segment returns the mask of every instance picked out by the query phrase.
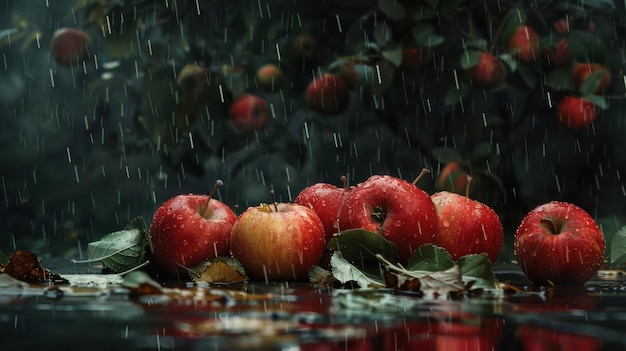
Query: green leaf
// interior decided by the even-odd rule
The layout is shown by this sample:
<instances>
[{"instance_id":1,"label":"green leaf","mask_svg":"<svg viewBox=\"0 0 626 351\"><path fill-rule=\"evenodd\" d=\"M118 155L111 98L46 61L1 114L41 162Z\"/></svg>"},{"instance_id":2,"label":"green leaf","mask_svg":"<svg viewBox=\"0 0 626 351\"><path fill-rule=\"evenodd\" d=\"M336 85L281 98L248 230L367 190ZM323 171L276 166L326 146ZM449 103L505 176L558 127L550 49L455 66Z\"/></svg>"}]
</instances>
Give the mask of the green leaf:
<instances>
[{"instance_id":1,"label":"green leaf","mask_svg":"<svg viewBox=\"0 0 626 351\"><path fill-rule=\"evenodd\" d=\"M509 10L503 21L501 25L501 41L506 44L510 39L514 33L517 28L526 22L527 15L524 9L518 8L513 8Z\"/></svg>"},{"instance_id":2,"label":"green leaf","mask_svg":"<svg viewBox=\"0 0 626 351\"><path fill-rule=\"evenodd\" d=\"M602 96L591 94L589 95L583 95L582 97L590 101L599 108L604 110L608 108L608 105L605 98Z\"/></svg>"},{"instance_id":3,"label":"green leaf","mask_svg":"<svg viewBox=\"0 0 626 351\"><path fill-rule=\"evenodd\" d=\"M386 23L381 21L381 22L377 23L374 29L373 34L375 43L380 47L384 47L391 41L392 37L392 31Z\"/></svg>"},{"instance_id":4,"label":"green leaf","mask_svg":"<svg viewBox=\"0 0 626 351\"><path fill-rule=\"evenodd\" d=\"M380 235L363 229L350 229L342 232L338 235L332 238L327 244L327 249L341 252L343 258L363 271L375 273L379 271L379 261L376 257L376 254L380 254L391 262L398 262L399 259L397 246Z\"/></svg>"},{"instance_id":5,"label":"green leaf","mask_svg":"<svg viewBox=\"0 0 626 351\"><path fill-rule=\"evenodd\" d=\"M448 252L443 248L430 244L422 246L415 250L407 265L409 271L424 271L433 272L444 271L454 266L455 265L454 261Z\"/></svg>"},{"instance_id":6,"label":"green leaf","mask_svg":"<svg viewBox=\"0 0 626 351\"><path fill-rule=\"evenodd\" d=\"M568 46L574 60L582 62L604 62L606 54L606 49L601 39L592 33L585 31L575 31L570 31L568 38Z\"/></svg>"},{"instance_id":7,"label":"green leaf","mask_svg":"<svg viewBox=\"0 0 626 351\"><path fill-rule=\"evenodd\" d=\"M537 73L529 66L524 64L519 64L521 65L517 65L517 72L524 82L529 88L533 88L536 86L538 79Z\"/></svg>"},{"instance_id":8,"label":"green leaf","mask_svg":"<svg viewBox=\"0 0 626 351\"><path fill-rule=\"evenodd\" d=\"M381 287L385 286L383 275L380 268L377 268L377 272L369 273L356 266L351 262L345 259L339 251L334 251L331 257L331 270L334 277L339 281L344 284L351 281L355 282L362 288Z\"/></svg>"},{"instance_id":9,"label":"green leaf","mask_svg":"<svg viewBox=\"0 0 626 351\"><path fill-rule=\"evenodd\" d=\"M465 53L461 56L460 61L461 66L463 69L467 69L472 67L478 64L480 61L481 56L482 52L477 50L472 50L470 49L465 51Z\"/></svg>"},{"instance_id":10,"label":"green leaf","mask_svg":"<svg viewBox=\"0 0 626 351\"><path fill-rule=\"evenodd\" d=\"M479 254L474 254L461 257L457 262L461 269L462 278L464 282L474 281L472 289L478 288L492 290L497 288L496 278L492 270L491 264L486 254L483 253Z\"/></svg>"},{"instance_id":11,"label":"green leaf","mask_svg":"<svg viewBox=\"0 0 626 351\"><path fill-rule=\"evenodd\" d=\"M434 148L432 152L434 158L440 163L448 163L457 161L461 161L463 159L458 151L454 148Z\"/></svg>"},{"instance_id":12,"label":"green leaf","mask_svg":"<svg viewBox=\"0 0 626 351\"><path fill-rule=\"evenodd\" d=\"M107 234L98 241L89 243L87 249L88 255L88 259L83 261L74 261L78 263L84 263L100 261L107 267L116 272L120 272L127 271L143 263L145 256L147 244L147 232L145 223L142 217L138 217L129 223L123 230Z\"/></svg>"},{"instance_id":13,"label":"green leaf","mask_svg":"<svg viewBox=\"0 0 626 351\"><path fill-rule=\"evenodd\" d=\"M571 77L571 67L561 67L553 70L549 72L546 78L546 85L550 88L559 91L570 90L574 90L574 85L573 81Z\"/></svg>"},{"instance_id":14,"label":"green leaf","mask_svg":"<svg viewBox=\"0 0 626 351\"><path fill-rule=\"evenodd\" d=\"M398 67L402 64L403 56L403 52L402 47L399 47L389 50L382 51L382 56L387 60L393 64L394 66Z\"/></svg>"},{"instance_id":15,"label":"green leaf","mask_svg":"<svg viewBox=\"0 0 626 351\"><path fill-rule=\"evenodd\" d=\"M519 65L518 64L518 60L514 58L511 54L507 53L499 55L499 58L508 66L509 70L509 71L514 72L516 71Z\"/></svg>"},{"instance_id":16,"label":"green leaf","mask_svg":"<svg viewBox=\"0 0 626 351\"><path fill-rule=\"evenodd\" d=\"M459 104L464 98L468 96L471 90L468 84L464 84L458 88L453 87L447 90L444 98L444 102L445 106L453 106Z\"/></svg>"},{"instance_id":17,"label":"green leaf","mask_svg":"<svg viewBox=\"0 0 626 351\"><path fill-rule=\"evenodd\" d=\"M400 20L406 16L406 9L399 0L379 0L378 7L386 16L392 19L396 20Z\"/></svg>"},{"instance_id":18,"label":"green leaf","mask_svg":"<svg viewBox=\"0 0 626 351\"><path fill-rule=\"evenodd\" d=\"M616 233L611 241L610 248L610 258L611 264L620 264L626 260L626 226L624 226Z\"/></svg>"},{"instance_id":19,"label":"green leaf","mask_svg":"<svg viewBox=\"0 0 626 351\"><path fill-rule=\"evenodd\" d=\"M601 81L604 77L606 73L603 71L595 71L590 74L582 83L579 89L580 95L589 95L594 94L598 87Z\"/></svg>"},{"instance_id":20,"label":"green leaf","mask_svg":"<svg viewBox=\"0 0 626 351\"><path fill-rule=\"evenodd\" d=\"M459 7L463 5L465 5L466 0L443 0L441 1L440 10L441 14L445 17L454 17L458 11Z\"/></svg>"}]
</instances>

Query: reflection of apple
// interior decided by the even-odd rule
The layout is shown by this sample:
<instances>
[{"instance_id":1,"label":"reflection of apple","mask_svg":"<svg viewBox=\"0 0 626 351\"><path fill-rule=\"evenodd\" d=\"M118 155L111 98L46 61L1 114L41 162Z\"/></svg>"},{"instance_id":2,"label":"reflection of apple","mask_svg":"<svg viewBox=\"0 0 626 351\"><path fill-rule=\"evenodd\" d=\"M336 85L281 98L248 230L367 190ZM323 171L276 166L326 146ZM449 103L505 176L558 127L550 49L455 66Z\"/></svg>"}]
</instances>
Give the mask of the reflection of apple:
<instances>
[{"instance_id":1,"label":"reflection of apple","mask_svg":"<svg viewBox=\"0 0 626 351\"><path fill-rule=\"evenodd\" d=\"M294 200L295 203L308 206L316 212L323 224L327 241L331 239L335 233L339 231L338 225L339 213L341 206L350 190L347 186L347 180L345 176L340 177L344 186L338 187L334 185L326 183L317 183L303 189Z\"/></svg>"},{"instance_id":2,"label":"reflection of apple","mask_svg":"<svg viewBox=\"0 0 626 351\"><path fill-rule=\"evenodd\" d=\"M520 25L515 31L508 43L508 51L520 60L524 62L530 62L537 59L537 55L536 51L538 50L540 43L540 38L536 31L531 27L527 25Z\"/></svg>"},{"instance_id":3,"label":"reflection of apple","mask_svg":"<svg viewBox=\"0 0 626 351\"><path fill-rule=\"evenodd\" d=\"M474 85L482 88L489 89L497 87L504 82L507 75L507 70L503 62L496 57L483 51L480 55L480 59L477 64L467 69L466 72Z\"/></svg>"},{"instance_id":4,"label":"reflection of apple","mask_svg":"<svg viewBox=\"0 0 626 351\"><path fill-rule=\"evenodd\" d=\"M602 349L603 344L602 339L596 337L555 330L544 327L529 325L520 325L516 331L515 336L521 343L526 351L567 351L571 350L582 351L594 351Z\"/></svg>"},{"instance_id":5,"label":"reflection of apple","mask_svg":"<svg viewBox=\"0 0 626 351\"><path fill-rule=\"evenodd\" d=\"M352 189L346 197L344 205L340 210L339 226L341 230L361 228L378 233L398 246L401 263L407 263L414 250L425 244L431 244L437 232L438 224L436 209L428 194L410 182L388 175L374 175Z\"/></svg>"},{"instance_id":6,"label":"reflection of apple","mask_svg":"<svg viewBox=\"0 0 626 351\"><path fill-rule=\"evenodd\" d=\"M586 128L596 119L596 107L592 102L582 97L569 95L561 99L557 107L557 114L559 122L565 127L574 130L578 130Z\"/></svg>"},{"instance_id":7,"label":"reflection of apple","mask_svg":"<svg viewBox=\"0 0 626 351\"><path fill-rule=\"evenodd\" d=\"M425 320L414 320L405 319L399 323L397 327L388 329L383 331L384 340L384 345L380 350L395 350L402 351L423 350L425 351L436 350L436 340L437 324L429 319Z\"/></svg>"},{"instance_id":8,"label":"reflection of apple","mask_svg":"<svg viewBox=\"0 0 626 351\"><path fill-rule=\"evenodd\" d=\"M464 313L454 313L449 319L438 321L437 325L436 344L435 350L459 350L468 351L472 350L479 351L496 351L500 349L500 340L503 332L504 322L499 319L476 316Z\"/></svg>"},{"instance_id":9,"label":"reflection of apple","mask_svg":"<svg viewBox=\"0 0 626 351\"><path fill-rule=\"evenodd\" d=\"M465 196L445 191L434 193L431 198L436 208L439 221L438 233L435 237L434 244L447 250L455 261L466 255L485 253L492 264L496 262L503 244L503 227L497 214L488 206L480 202L470 199L467 194Z\"/></svg>"},{"instance_id":10,"label":"reflection of apple","mask_svg":"<svg viewBox=\"0 0 626 351\"><path fill-rule=\"evenodd\" d=\"M324 228L317 214L310 207L289 203L276 203L272 204L262 204L258 206L249 208L241 214L233 226L231 236L231 254L241 262L247 274L251 279L260 280L301 280L306 278L311 267L319 263L324 252L325 247Z\"/></svg>"},{"instance_id":11,"label":"reflection of apple","mask_svg":"<svg viewBox=\"0 0 626 351\"><path fill-rule=\"evenodd\" d=\"M523 219L516 232L514 240L514 248L519 265L530 280L536 283L542 283L551 282L555 284L582 284L591 278L596 272L602 262L605 250L605 240L602 232L592 217L580 207L569 203L553 201L537 207L529 212Z\"/></svg>"},{"instance_id":12,"label":"reflection of apple","mask_svg":"<svg viewBox=\"0 0 626 351\"><path fill-rule=\"evenodd\" d=\"M86 59L89 53L90 37L87 33L81 30L70 28L61 28L54 32L51 44L51 49L52 55L57 62L62 65L67 67L78 64L82 60Z\"/></svg>"},{"instance_id":13,"label":"reflection of apple","mask_svg":"<svg viewBox=\"0 0 626 351\"><path fill-rule=\"evenodd\" d=\"M190 268L196 266L205 260L216 257L229 255L230 230L237 217L230 208L221 202L208 196L187 194L176 196L168 200L156 210L149 232L153 259L155 264L161 272L167 275L174 276L178 273L185 272L181 265ZM216 188L210 193L213 194Z\"/></svg>"}]
</instances>

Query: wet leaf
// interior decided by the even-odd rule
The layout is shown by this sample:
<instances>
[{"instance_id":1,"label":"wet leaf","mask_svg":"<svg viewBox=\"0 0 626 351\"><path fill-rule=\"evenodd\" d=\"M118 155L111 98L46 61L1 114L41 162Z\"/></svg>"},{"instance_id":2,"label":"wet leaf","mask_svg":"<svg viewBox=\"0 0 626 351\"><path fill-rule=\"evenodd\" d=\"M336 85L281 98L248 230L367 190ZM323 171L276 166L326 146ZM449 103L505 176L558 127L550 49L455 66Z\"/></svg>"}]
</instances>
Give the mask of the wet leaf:
<instances>
[{"instance_id":1,"label":"wet leaf","mask_svg":"<svg viewBox=\"0 0 626 351\"><path fill-rule=\"evenodd\" d=\"M607 109L608 105L605 98L602 96L592 94L590 95L583 95L582 97L590 101L596 106L601 109Z\"/></svg>"},{"instance_id":2,"label":"wet leaf","mask_svg":"<svg viewBox=\"0 0 626 351\"><path fill-rule=\"evenodd\" d=\"M388 50L382 51L382 56L387 60L392 63L395 67L399 67L402 63L403 56L403 52L402 47L396 47L396 48Z\"/></svg>"},{"instance_id":3,"label":"wet leaf","mask_svg":"<svg viewBox=\"0 0 626 351\"><path fill-rule=\"evenodd\" d=\"M365 273L345 259L339 251L337 251L332 254L331 259L332 274L341 283L355 282L362 288L378 288L386 286L382 277L382 270L379 275L369 274Z\"/></svg>"},{"instance_id":4,"label":"wet leaf","mask_svg":"<svg viewBox=\"0 0 626 351\"><path fill-rule=\"evenodd\" d=\"M380 235L363 229L350 229L342 232L338 235L332 238L327 244L327 249L341 252L342 258L364 271L374 274L379 274L380 270L379 266L379 262L376 256L378 253L392 262L397 262L399 259L397 246Z\"/></svg>"},{"instance_id":5,"label":"wet leaf","mask_svg":"<svg viewBox=\"0 0 626 351\"><path fill-rule=\"evenodd\" d=\"M309 272L309 279L310 283L318 285L326 286L330 286L335 284L338 280L331 274L333 273L319 266L313 266Z\"/></svg>"},{"instance_id":6,"label":"wet leaf","mask_svg":"<svg viewBox=\"0 0 626 351\"><path fill-rule=\"evenodd\" d=\"M610 261L612 265L618 265L626 261L626 226L624 226L616 233L611 241L610 250Z\"/></svg>"},{"instance_id":7,"label":"wet leaf","mask_svg":"<svg viewBox=\"0 0 626 351\"><path fill-rule=\"evenodd\" d=\"M595 71L590 74L582 83L579 89L580 95L591 95L595 93L600 83L604 77L606 73L602 71Z\"/></svg>"},{"instance_id":8,"label":"wet leaf","mask_svg":"<svg viewBox=\"0 0 626 351\"><path fill-rule=\"evenodd\" d=\"M604 62L606 54L606 49L601 39L594 34L586 31L570 31L568 38L569 49L573 59L582 62Z\"/></svg>"},{"instance_id":9,"label":"wet leaf","mask_svg":"<svg viewBox=\"0 0 626 351\"><path fill-rule=\"evenodd\" d=\"M479 289L492 290L497 289L497 284L495 276L492 270L491 264L486 254L483 253L479 254L468 255L460 258L457 262L461 269L462 279L466 284L472 282L472 289Z\"/></svg>"},{"instance_id":10,"label":"wet leaf","mask_svg":"<svg viewBox=\"0 0 626 351\"><path fill-rule=\"evenodd\" d=\"M518 8L516 7L509 10L503 21L501 25L501 42L507 43L514 33L517 28L526 22L527 15L524 9Z\"/></svg>"},{"instance_id":11,"label":"wet leaf","mask_svg":"<svg viewBox=\"0 0 626 351\"><path fill-rule=\"evenodd\" d=\"M430 244L422 246L415 250L407 265L409 271L440 271L448 269L455 265L454 261L448 252L443 248Z\"/></svg>"},{"instance_id":12,"label":"wet leaf","mask_svg":"<svg viewBox=\"0 0 626 351\"><path fill-rule=\"evenodd\" d=\"M555 69L549 72L546 78L546 85L552 89L561 91L574 89L574 85L573 81L571 77L571 67L564 67L562 68Z\"/></svg>"},{"instance_id":13,"label":"wet leaf","mask_svg":"<svg viewBox=\"0 0 626 351\"><path fill-rule=\"evenodd\" d=\"M480 62L482 52L478 50L474 50L468 49L465 53L461 55L460 62L461 66L463 69L467 69L472 67L476 65Z\"/></svg>"},{"instance_id":14,"label":"wet leaf","mask_svg":"<svg viewBox=\"0 0 626 351\"><path fill-rule=\"evenodd\" d=\"M538 79L537 73L530 67L528 65L520 64L516 66L516 71L522 79L526 86L530 88L534 88L536 86Z\"/></svg>"},{"instance_id":15,"label":"wet leaf","mask_svg":"<svg viewBox=\"0 0 626 351\"><path fill-rule=\"evenodd\" d=\"M221 284L242 283L248 280L245 274L244 269L240 262L233 258L227 257L219 257L203 262L195 267L188 269L191 277L197 283L202 282L212 284Z\"/></svg>"},{"instance_id":16,"label":"wet leaf","mask_svg":"<svg viewBox=\"0 0 626 351\"><path fill-rule=\"evenodd\" d=\"M387 16L392 19L396 20L400 20L406 16L406 10L402 3L398 0L379 0L378 6L381 11Z\"/></svg>"},{"instance_id":17,"label":"wet leaf","mask_svg":"<svg viewBox=\"0 0 626 351\"><path fill-rule=\"evenodd\" d=\"M452 162L457 162L463 159L457 149L451 148L434 148L432 152L435 159L440 163L446 164Z\"/></svg>"},{"instance_id":18,"label":"wet leaf","mask_svg":"<svg viewBox=\"0 0 626 351\"><path fill-rule=\"evenodd\" d=\"M74 261L75 263L87 263L101 261L107 267L116 272L121 272L130 270L144 262L147 245L147 230L143 218L137 217L126 226L123 230L107 234L98 241L89 243L87 248L88 254L88 260Z\"/></svg>"},{"instance_id":19,"label":"wet leaf","mask_svg":"<svg viewBox=\"0 0 626 351\"><path fill-rule=\"evenodd\" d=\"M444 270L435 271L411 270L396 265L384 259L381 255L377 255L385 269L385 281L394 285L387 285L387 287L397 290L418 291L423 293L424 298L431 299L447 298L452 293L459 294L464 292L466 287L462 279L461 270L459 265L455 264ZM432 264L424 264L429 268Z\"/></svg>"},{"instance_id":20,"label":"wet leaf","mask_svg":"<svg viewBox=\"0 0 626 351\"><path fill-rule=\"evenodd\" d=\"M32 284L40 284L48 282L57 283L67 283L67 281L56 274L52 273L47 269L41 266L40 262L36 254L32 252L24 250L16 250L11 256L6 265L2 268L2 272L9 275L14 278Z\"/></svg>"}]
</instances>

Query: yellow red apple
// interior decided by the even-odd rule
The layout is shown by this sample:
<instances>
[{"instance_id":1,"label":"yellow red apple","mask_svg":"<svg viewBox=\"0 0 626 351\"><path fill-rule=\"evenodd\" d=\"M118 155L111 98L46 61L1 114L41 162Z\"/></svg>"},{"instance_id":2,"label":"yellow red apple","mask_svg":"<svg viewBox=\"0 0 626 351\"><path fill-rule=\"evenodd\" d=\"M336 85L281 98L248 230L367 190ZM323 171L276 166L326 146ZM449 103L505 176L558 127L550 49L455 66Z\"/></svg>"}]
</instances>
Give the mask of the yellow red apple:
<instances>
[{"instance_id":1,"label":"yellow red apple","mask_svg":"<svg viewBox=\"0 0 626 351\"><path fill-rule=\"evenodd\" d=\"M244 133L253 130L261 130L267 126L269 122L269 108L267 102L262 98L258 96L250 94L243 94L233 102L229 109L229 114L231 123L235 130L241 133Z\"/></svg>"},{"instance_id":2,"label":"yellow red apple","mask_svg":"<svg viewBox=\"0 0 626 351\"><path fill-rule=\"evenodd\" d=\"M232 228L230 246L232 256L240 261L249 277L254 280L302 280L307 278L310 268L319 263L324 253L326 243L323 225L315 211L307 206L291 203L273 203L250 207L239 216Z\"/></svg>"}]
</instances>

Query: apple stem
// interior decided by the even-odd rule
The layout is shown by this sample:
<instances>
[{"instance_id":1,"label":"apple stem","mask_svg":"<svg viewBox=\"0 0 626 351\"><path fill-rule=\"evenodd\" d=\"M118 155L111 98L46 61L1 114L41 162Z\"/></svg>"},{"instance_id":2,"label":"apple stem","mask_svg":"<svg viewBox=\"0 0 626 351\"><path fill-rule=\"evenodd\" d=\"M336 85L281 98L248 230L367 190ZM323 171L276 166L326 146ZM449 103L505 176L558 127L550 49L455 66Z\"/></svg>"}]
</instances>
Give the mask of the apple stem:
<instances>
[{"instance_id":1,"label":"apple stem","mask_svg":"<svg viewBox=\"0 0 626 351\"><path fill-rule=\"evenodd\" d=\"M347 189L348 188L347 183L347 177L344 175L343 174L340 178L340 180L342 184L343 189Z\"/></svg>"},{"instance_id":2,"label":"apple stem","mask_svg":"<svg viewBox=\"0 0 626 351\"><path fill-rule=\"evenodd\" d=\"M561 229L560 224L555 221L551 218L542 218L540 221L544 228L548 229L552 234L559 234Z\"/></svg>"},{"instance_id":3,"label":"apple stem","mask_svg":"<svg viewBox=\"0 0 626 351\"><path fill-rule=\"evenodd\" d=\"M426 174L430 173L429 169L423 168L418 175L414 180L412 183L413 185L417 185L417 182Z\"/></svg>"},{"instance_id":4,"label":"apple stem","mask_svg":"<svg viewBox=\"0 0 626 351\"><path fill-rule=\"evenodd\" d=\"M275 195L274 190L270 190L269 193L272 199L272 202L274 206L275 211L278 212L278 209L277 204L275 200Z\"/></svg>"},{"instance_id":5,"label":"apple stem","mask_svg":"<svg viewBox=\"0 0 626 351\"><path fill-rule=\"evenodd\" d=\"M467 184L466 185L465 194L466 198L470 198L469 197L470 186L473 180L473 177L469 175L466 175Z\"/></svg>"},{"instance_id":6,"label":"apple stem","mask_svg":"<svg viewBox=\"0 0 626 351\"><path fill-rule=\"evenodd\" d=\"M199 213L204 217L208 207L210 201L217 190L217 189L223 185L223 181L218 179L215 183L206 200L199 210Z\"/></svg>"}]
</instances>

